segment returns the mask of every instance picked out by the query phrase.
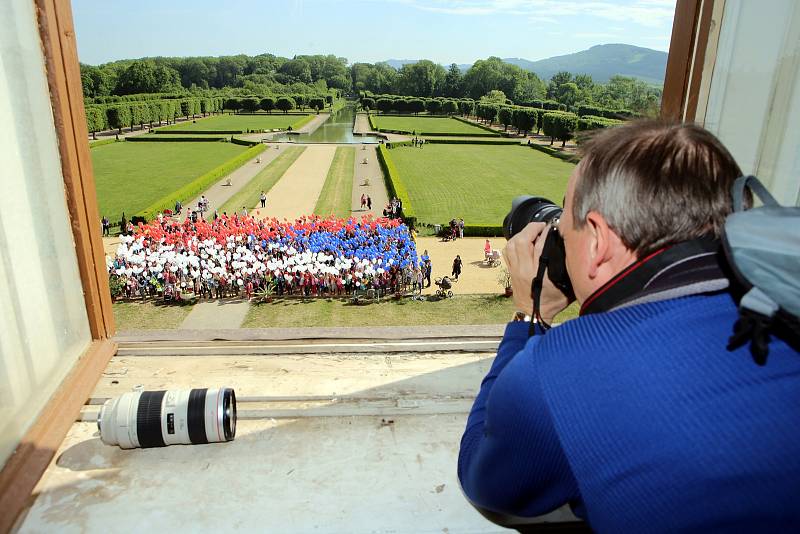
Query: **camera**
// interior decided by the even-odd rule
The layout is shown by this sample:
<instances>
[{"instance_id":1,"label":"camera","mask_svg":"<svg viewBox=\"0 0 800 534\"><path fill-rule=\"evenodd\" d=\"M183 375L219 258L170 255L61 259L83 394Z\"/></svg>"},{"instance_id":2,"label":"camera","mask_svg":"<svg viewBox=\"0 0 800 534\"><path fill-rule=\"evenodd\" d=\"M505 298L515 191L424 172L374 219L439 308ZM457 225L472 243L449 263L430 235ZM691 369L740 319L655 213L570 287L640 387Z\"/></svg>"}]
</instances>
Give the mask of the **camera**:
<instances>
[{"instance_id":1,"label":"camera","mask_svg":"<svg viewBox=\"0 0 800 534\"><path fill-rule=\"evenodd\" d=\"M566 267L566 256L564 242L556 227L552 223L557 222L563 212L562 208L546 198L523 195L513 199L511 209L504 219L503 224L504 237L508 240L531 222L541 222L550 224L546 234L544 248L539 262L545 263L548 278L561 292L571 300L574 300L574 293Z\"/></svg>"},{"instance_id":2,"label":"camera","mask_svg":"<svg viewBox=\"0 0 800 534\"><path fill-rule=\"evenodd\" d=\"M108 445L117 445L123 449L159 447L175 444L200 444L233 440L235 436L237 416L235 391L231 388L207 389L129 392L105 402L99 413L97 423L102 442Z\"/></svg>"}]
</instances>

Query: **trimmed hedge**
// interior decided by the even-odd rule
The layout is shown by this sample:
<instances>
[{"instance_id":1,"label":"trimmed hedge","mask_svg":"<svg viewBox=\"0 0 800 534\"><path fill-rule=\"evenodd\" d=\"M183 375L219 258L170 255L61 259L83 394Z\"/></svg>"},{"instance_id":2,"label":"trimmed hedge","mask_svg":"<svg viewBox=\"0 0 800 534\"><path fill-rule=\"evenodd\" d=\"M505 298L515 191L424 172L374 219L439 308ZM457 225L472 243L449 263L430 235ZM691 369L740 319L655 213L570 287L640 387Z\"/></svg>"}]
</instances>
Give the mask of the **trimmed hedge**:
<instances>
[{"instance_id":1,"label":"trimmed hedge","mask_svg":"<svg viewBox=\"0 0 800 534\"><path fill-rule=\"evenodd\" d=\"M520 145L523 146L528 146L534 149L567 162L573 163L577 163L578 159L576 155L572 154L565 153L558 150L549 146L541 145L534 143L529 144L531 145Z\"/></svg>"},{"instance_id":2,"label":"trimmed hedge","mask_svg":"<svg viewBox=\"0 0 800 534\"><path fill-rule=\"evenodd\" d=\"M148 135L142 135L124 138L126 142L226 142L230 139L226 136L199 136L195 137L187 136L182 137L173 135L168 136Z\"/></svg>"},{"instance_id":3,"label":"trimmed hedge","mask_svg":"<svg viewBox=\"0 0 800 534\"><path fill-rule=\"evenodd\" d=\"M607 128L618 125L623 123L624 121L596 116L587 115L578 119L577 128L578 131L583 131Z\"/></svg>"},{"instance_id":4,"label":"trimmed hedge","mask_svg":"<svg viewBox=\"0 0 800 534\"><path fill-rule=\"evenodd\" d=\"M496 136L500 136L500 132L495 130L490 127L483 124L477 123L461 117L454 116L450 118L460 121L493 133Z\"/></svg>"},{"instance_id":5,"label":"trimmed hedge","mask_svg":"<svg viewBox=\"0 0 800 534\"><path fill-rule=\"evenodd\" d=\"M134 215L143 217L147 220L151 220L166 209L172 209L178 200L184 203L197 196L223 177L234 171L265 150L267 146L263 144L258 144L219 166L204 174L170 194L160 199Z\"/></svg>"},{"instance_id":6,"label":"trimmed hedge","mask_svg":"<svg viewBox=\"0 0 800 534\"><path fill-rule=\"evenodd\" d=\"M166 135L210 135L233 134L238 134L247 133L243 130L186 130L164 129L154 129L153 132L157 134Z\"/></svg>"},{"instance_id":7,"label":"trimmed hedge","mask_svg":"<svg viewBox=\"0 0 800 534\"><path fill-rule=\"evenodd\" d=\"M117 142L117 140L115 139L106 139L102 140L96 141L89 143L89 147L92 148Z\"/></svg>"},{"instance_id":8,"label":"trimmed hedge","mask_svg":"<svg viewBox=\"0 0 800 534\"><path fill-rule=\"evenodd\" d=\"M402 216L408 226L413 228L416 224L417 218L412 206L409 196L405 187L385 145L379 145L377 152L379 162L383 171L388 192L392 197L396 197L400 199L402 203Z\"/></svg>"},{"instance_id":9,"label":"trimmed hedge","mask_svg":"<svg viewBox=\"0 0 800 534\"><path fill-rule=\"evenodd\" d=\"M463 144L486 145L520 145L521 143L519 139L513 139L491 140L478 137L468 139L443 139L435 138L425 139L426 143L437 144Z\"/></svg>"},{"instance_id":10,"label":"trimmed hedge","mask_svg":"<svg viewBox=\"0 0 800 534\"><path fill-rule=\"evenodd\" d=\"M238 138L237 138L233 136L230 138L230 142L234 144L245 146L251 146L249 147L255 146L261 144L259 141L256 141Z\"/></svg>"},{"instance_id":11,"label":"trimmed hedge","mask_svg":"<svg viewBox=\"0 0 800 534\"><path fill-rule=\"evenodd\" d=\"M464 225L464 237L503 237L503 226L488 226L468 225Z\"/></svg>"}]
</instances>

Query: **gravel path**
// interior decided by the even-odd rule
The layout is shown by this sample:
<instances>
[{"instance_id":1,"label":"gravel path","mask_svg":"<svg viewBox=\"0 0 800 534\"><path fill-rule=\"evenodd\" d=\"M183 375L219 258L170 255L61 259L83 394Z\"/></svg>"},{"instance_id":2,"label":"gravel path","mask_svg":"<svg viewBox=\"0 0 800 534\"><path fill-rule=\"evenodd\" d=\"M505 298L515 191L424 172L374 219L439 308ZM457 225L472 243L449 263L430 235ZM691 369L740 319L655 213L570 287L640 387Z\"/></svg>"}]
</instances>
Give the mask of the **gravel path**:
<instances>
[{"instance_id":1,"label":"gravel path","mask_svg":"<svg viewBox=\"0 0 800 534\"><path fill-rule=\"evenodd\" d=\"M250 214L260 218L271 217L293 220L304 215L312 214L324 184L337 147L336 145L306 145L306 149L299 157L287 170L282 177L272 188L268 195L266 208L254 207ZM286 146L299 146L290 143Z\"/></svg>"},{"instance_id":2,"label":"gravel path","mask_svg":"<svg viewBox=\"0 0 800 534\"><path fill-rule=\"evenodd\" d=\"M354 174L352 200L352 214L357 217L371 213L375 216L382 216L382 211L389 201L388 193L386 189L381 168L378 162L376 145L362 145L362 148L356 150L356 156L354 164ZM372 198L372 210L361 209L360 198L363 193ZM368 185L364 185L368 179Z\"/></svg>"},{"instance_id":3,"label":"gravel path","mask_svg":"<svg viewBox=\"0 0 800 534\"><path fill-rule=\"evenodd\" d=\"M203 193L209 201L209 209L205 215L206 220L211 220L215 209L219 208L287 148L287 145L279 144L270 144L266 150L214 184ZM197 208L199 196L184 204L183 219L189 214L189 208ZM230 178L231 186L225 185Z\"/></svg>"}]
</instances>

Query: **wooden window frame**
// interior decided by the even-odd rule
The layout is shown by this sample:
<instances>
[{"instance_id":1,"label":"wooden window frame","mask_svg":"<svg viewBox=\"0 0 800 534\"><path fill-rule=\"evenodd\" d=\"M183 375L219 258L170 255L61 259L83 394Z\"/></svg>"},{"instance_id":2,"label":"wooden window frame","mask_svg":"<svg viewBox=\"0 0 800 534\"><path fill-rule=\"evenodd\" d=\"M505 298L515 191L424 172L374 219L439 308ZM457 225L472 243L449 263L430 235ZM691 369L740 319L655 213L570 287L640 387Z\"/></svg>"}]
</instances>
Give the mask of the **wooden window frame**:
<instances>
[{"instance_id":1,"label":"wooden window frame","mask_svg":"<svg viewBox=\"0 0 800 534\"><path fill-rule=\"evenodd\" d=\"M714 3L722 0L677 0L662 97L661 114L662 119L681 122L694 121L697 109L701 87L705 57L709 39Z\"/></svg>"},{"instance_id":2,"label":"wooden window frame","mask_svg":"<svg viewBox=\"0 0 800 534\"><path fill-rule=\"evenodd\" d=\"M79 358L0 471L0 533L9 531L22 510L29 504L32 492L97 383L110 359L116 352L116 344L110 339L115 330L112 305L105 262L93 173L90 156L76 41L70 3L56 0L32 0L35 5L50 94L63 178L65 195L84 297L91 339L89 347Z\"/></svg>"},{"instance_id":3,"label":"wooden window frame","mask_svg":"<svg viewBox=\"0 0 800 534\"><path fill-rule=\"evenodd\" d=\"M35 5L45 62L61 162L64 186L92 341L88 348L53 395L0 473L0 533L10 530L19 514L31 501L31 494L116 350L116 345L111 339L115 330L91 161L74 27L70 2L54 0L32 0ZM714 0L677 0L662 101L661 117L673 120L693 118L696 109Z\"/></svg>"}]
</instances>

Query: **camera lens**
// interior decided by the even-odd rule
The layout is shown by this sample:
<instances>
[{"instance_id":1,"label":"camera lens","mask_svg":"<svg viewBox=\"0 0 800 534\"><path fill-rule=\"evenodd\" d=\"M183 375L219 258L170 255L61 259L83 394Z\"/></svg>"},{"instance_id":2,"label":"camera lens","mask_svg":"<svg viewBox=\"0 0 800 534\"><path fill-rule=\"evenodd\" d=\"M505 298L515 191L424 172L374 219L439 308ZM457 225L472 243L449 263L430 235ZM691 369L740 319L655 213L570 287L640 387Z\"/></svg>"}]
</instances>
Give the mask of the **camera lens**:
<instances>
[{"instance_id":1,"label":"camera lens","mask_svg":"<svg viewBox=\"0 0 800 534\"><path fill-rule=\"evenodd\" d=\"M124 449L142 447L160 447L173 444L198 444L234 440L237 416L235 392L232 388L130 392L109 400L102 406L97 422L102 441L109 445L118 445Z\"/></svg>"},{"instance_id":2,"label":"camera lens","mask_svg":"<svg viewBox=\"0 0 800 534\"><path fill-rule=\"evenodd\" d=\"M560 216L563 210L553 202L542 197L535 197L527 195L522 195L513 199L511 210L505 218L503 222L503 229L504 237L508 240L521 230L531 222L542 222L547 223Z\"/></svg>"}]
</instances>

